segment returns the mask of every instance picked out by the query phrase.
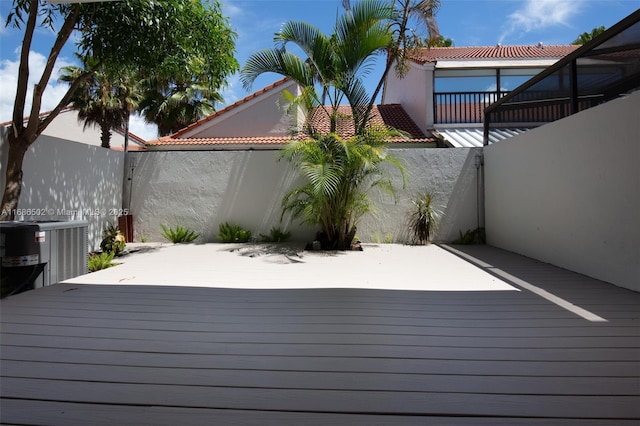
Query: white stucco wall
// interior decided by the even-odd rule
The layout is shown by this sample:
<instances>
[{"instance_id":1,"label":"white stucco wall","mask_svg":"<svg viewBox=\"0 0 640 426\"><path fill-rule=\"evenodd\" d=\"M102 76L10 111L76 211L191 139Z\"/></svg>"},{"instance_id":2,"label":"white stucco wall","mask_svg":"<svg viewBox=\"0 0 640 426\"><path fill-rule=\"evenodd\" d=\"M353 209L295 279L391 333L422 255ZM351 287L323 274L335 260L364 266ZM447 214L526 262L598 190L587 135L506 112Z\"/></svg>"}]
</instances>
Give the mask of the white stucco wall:
<instances>
[{"instance_id":1,"label":"white stucco wall","mask_svg":"<svg viewBox=\"0 0 640 426\"><path fill-rule=\"evenodd\" d=\"M288 136L295 124L289 115L285 112L284 105L276 106L284 103L283 92L288 91L295 95L299 89L295 81L286 81L280 86L275 87L233 108L186 133L182 137L202 138L209 137L245 137L268 136Z\"/></svg>"},{"instance_id":2,"label":"white stucco wall","mask_svg":"<svg viewBox=\"0 0 640 426\"><path fill-rule=\"evenodd\" d=\"M136 164L133 174L131 209L134 215L134 227L137 239L144 237L154 241L162 241L160 224L187 226L202 235L198 241L213 241L218 233L218 225L225 222L236 223L250 230L256 235L267 232L274 226L292 230L294 240L309 241L314 235L316 229L302 228L296 223L280 222L282 196L295 184L299 184L298 176L286 161L278 161L278 151L218 151L184 152L186 151L130 153ZM399 202L396 206L386 194L372 193L378 212L377 216L365 217L358 228L357 236L364 241L384 242L389 234L394 241L401 240L408 208L412 195L427 190L433 191L446 215L441 224L438 239L449 240L458 236L458 232L476 228L476 170L474 164L475 151L468 149L455 149L413 148L392 151L406 163L409 187L398 192ZM401 178L396 174L399 189L401 185Z\"/></svg>"},{"instance_id":3,"label":"white stucco wall","mask_svg":"<svg viewBox=\"0 0 640 426\"><path fill-rule=\"evenodd\" d=\"M122 205L122 182L124 153L72 141L41 135L30 148L25 156L23 168L23 187L18 207L20 211L36 210L37 216L17 215L16 220L87 220L89 224L89 241L90 249L98 249L102 232L109 222L117 223L117 218L110 213L117 214ZM8 146L3 137L0 146L0 186L4 189Z\"/></svg>"},{"instance_id":4,"label":"white stucco wall","mask_svg":"<svg viewBox=\"0 0 640 426\"><path fill-rule=\"evenodd\" d=\"M634 290L640 291L640 135L640 91L626 98L618 99L485 148L486 204L486 224L488 243Z\"/></svg>"},{"instance_id":5,"label":"white stucco wall","mask_svg":"<svg viewBox=\"0 0 640 426\"><path fill-rule=\"evenodd\" d=\"M78 113L74 110L64 110L47 126L42 135L78 142L99 147L101 144L101 129L97 126L91 125L84 128L84 123L78 121ZM124 134L112 130L110 145L113 148L124 147ZM130 139L129 142L131 146L136 143Z\"/></svg>"},{"instance_id":6,"label":"white stucco wall","mask_svg":"<svg viewBox=\"0 0 640 426\"><path fill-rule=\"evenodd\" d=\"M400 79L393 70L388 74L383 97L382 103L387 104L401 104L412 119L420 128L425 133L432 129L434 120L432 104L433 90L433 65L420 65L410 62L408 72Z\"/></svg>"}]
</instances>

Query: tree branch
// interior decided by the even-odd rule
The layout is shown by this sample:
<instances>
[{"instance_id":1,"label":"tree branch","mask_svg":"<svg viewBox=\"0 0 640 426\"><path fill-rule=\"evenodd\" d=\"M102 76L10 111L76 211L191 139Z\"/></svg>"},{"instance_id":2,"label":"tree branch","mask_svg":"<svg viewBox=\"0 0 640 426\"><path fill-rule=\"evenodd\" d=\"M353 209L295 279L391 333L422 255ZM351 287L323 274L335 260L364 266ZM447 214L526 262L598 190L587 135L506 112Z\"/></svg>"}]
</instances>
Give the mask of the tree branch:
<instances>
[{"instance_id":1,"label":"tree branch","mask_svg":"<svg viewBox=\"0 0 640 426\"><path fill-rule=\"evenodd\" d=\"M73 81L70 86L68 90L56 106L39 124L37 131L37 135L41 134L44 130L59 114L70 102L76 90L95 73L97 66L90 70L83 73L75 79Z\"/></svg>"},{"instance_id":2,"label":"tree branch","mask_svg":"<svg viewBox=\"0 0 640 426\"><path fill-rule=\"evenodd\" d=\"M28 91L29 67L29 54L38 15L38 0L31 0L31 4L25 30L25 34L22 45L21 51L16 93L13 112L13 130L15 137L24 126L23 122L27 91Z\"/></svg>"},{"instance_id":3,"label":"tree branch","mask_svg":"<svg viewBox=\"0 0 640 426\"><path fill-rule=\"evenodd\" d=\"M40 80L34 87L31 110L27 127L26 132L28 136L27 140L33 141L42 132L46 126L41 125L39 116L43 93L49 81L57 59L62 49L68 40L74 28L79 16L80 6L76 3L71 9L64 22L52 47ZM59 113L59 109L56 114L53 110L46 119L47 125Z\"/></svg>"}]
</instances>

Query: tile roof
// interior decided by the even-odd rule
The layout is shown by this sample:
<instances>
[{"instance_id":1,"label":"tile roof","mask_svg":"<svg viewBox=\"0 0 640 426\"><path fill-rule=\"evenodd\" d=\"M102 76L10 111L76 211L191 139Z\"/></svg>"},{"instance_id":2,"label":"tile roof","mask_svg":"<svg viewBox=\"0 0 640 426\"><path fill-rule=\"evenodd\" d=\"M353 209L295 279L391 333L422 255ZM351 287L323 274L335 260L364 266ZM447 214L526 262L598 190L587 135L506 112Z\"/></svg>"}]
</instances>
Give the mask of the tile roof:
<instances>
[{"instance_id":1,"label":"tile roof","mask_svg":"<svg viewBox=\"0 0 640 426\"><path fill-rule=\"evenodd\" d=\"M468 59L532 59L555 58L561 58L571 53L581 46L574 45L540 45L494 46L449 47L422 48L416 51L412 56L412 60L418 63L423 64L429 62L436 62L440 60L455 59L459 60Z\"/></svg>"},{"instance_id":2,"label":"tile roof","mask_svg":"<svg viewBox=\"0 0 640 426\"><path fill-rule=\"evenodd\" d=\"M283 145L292 140L292 137L282 136L270 136L248 137L192 138L182 137L178 133L147 142L148 147L170 147L205 146L253 145ZM431 142L436 140L426 136L409 116L401 105L397 104L374 105L371 123L383 125L403 131L409 134L409 138L395 137L389 141L396 143L418 143ZM343 118L338 120L337 133L344 137L348 137L354 135L354 128L350 118L351 110L349 106L340 106L338 112ZM327 116L321 113L312 114L313 126L318 132L329 132L329 122ZM306 137L302 135L298 137Z\"/></svg>"},{"instance_id":3,"label":"tile roof","mask_svg":"<svg viewBox=\"0 0 640 426\"><path fill-rule=\"evenodd\" d=\"M425 135L410 117L400 104L383 104L373 106L370 124L375 125L382 125L403 131L409 134L409 138L414 141L421 141L427 139ZM355 131L351 114L351 108L348 106L339 106L338 110L337 133L343 137L349 137L354 135ZM321 113L319 109L312 116L312 125L315 130L320 133L328 133L330 129L330 123L327 114ZM393 141L401 142L406 139L400 138L394 138Z\"/></svg>"},{"instance_id":4,"label":"tile roof","mask_svg":"<svg viewBox=\"0 0 640 426\"><path fill-rule=\"evenodd\" d=\"M281 145L285 144L291 140L291 137L282 136L268 137L270 136L246 137L221 137L217 138L213 137L205 138L174 138L171 136L165 136L155 140L147 142L147 146L174 146L178 147L183 146L195 146L216 145L220 146L231 145Z\"/></svg>"}]
</instances>

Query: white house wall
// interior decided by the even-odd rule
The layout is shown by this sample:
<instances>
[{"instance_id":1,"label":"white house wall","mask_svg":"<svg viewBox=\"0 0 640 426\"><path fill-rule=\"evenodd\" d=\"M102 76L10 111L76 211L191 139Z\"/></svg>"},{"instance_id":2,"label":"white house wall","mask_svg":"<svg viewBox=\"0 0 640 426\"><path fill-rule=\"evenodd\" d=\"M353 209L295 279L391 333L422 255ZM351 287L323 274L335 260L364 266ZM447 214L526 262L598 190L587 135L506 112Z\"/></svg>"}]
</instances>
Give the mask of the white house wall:
<instances>
[{"instance_id":1,"label":"white house wall","mask_svg":"<svg viewBox=\"0 0 640 426\"><path fill-rule=\"evenodd\" d=\"M98 249L102 232L109 223L117 223L117 216L122 205L122 185L124 153L72 141L41 135L29 149L25 156L23 168L23 186L18 208L20 212L35 211L36 215L18 214L16 220L87 220L89 224L89 240L90 250ZM4 191L8 146L3 137L0 147L0 184Z\"/></svg>"},{"instance_id":2,"label":"white house wall","mask_svg":"<svg viewBox=\"0 0 640 426\"><path fill-rule=\"evenodd\" d=\"M71 141L79 142L90 145L97 146L101 146L101 131L99 127L94 125L90 125L83 129L84 123L78 121L78 113L73 110L65 110L58 115L47 127L41 135L50 136ZM115 147L119 147L124 146L124 135L116 132L112 131L110 146Z\"/></svg>"},{"instance_id":3,"label":"white house wall","mask_svg":"<svg viewBox=\"0 0 640 426\"><path fill-rule=\"evenodd\" d=\"M423 66L411 62L407 73L403 78L399 78L393 69L389 72L386 83L382 103L387 104L401 104L405 110L422 131L426 134L433 128L434 117L433 116L432 101L430 97L433 93L433 66Z\"/></svg>"},{"instance_id":4,"label":"white house wall","mask_svg":"<svg viewBox=\"0 0 640 426\"><path fill-rule=\"evenodd\" d=\"M224 113L208 122L199 126L184 136L196 138L217 137L221 138L228 137L284 136L289 135L295 122L285 113L284 105L278 108L275 104L283 104L283 91L287 90L295 94L297 89L296 83L291 81L277 88L264 93L257 97Z\"/></svg>"},{"instance_id":5,"label":"white house wall","mask_svg":"<svg viewBox=\"0 0 640 426\"><path fill-rule=\"evenodd\" d=\"M214 241L220 223L238 224L258 235L267 233L273 227L292 230L294 240L309 241L314 235L316 229L305 228L286 220L280 224L281 201L287 190L300 183L297 174L286 161L278 161L278 151L184 151L130 153L136 162L132 183L132 208L136 238L144 237L152 241L162 241L160 224L174 227L178 225L189 227L202 235L198 241ZM403 241L406 217L413 195L426 191L434 191L438 203L445 212L437 239L448 240L458 237L459 231L476 228L476 170L474 164L475 151L471 149L412 149L392 150L406 164L409 184L406 190L398 192L398 205L385 194L373 193L372 197L378 211L377 217L371 216L364 219L358 228L357 237L366 242ZM396 186L402 188L401 178L396 173Z\"/></svg>"},{"instance_id":6,"label":"white house wall","mask_svg":"<svg viewBox=\"0 0 640 426\"><path fill-rule=\"evenodd\" d=\"M485 148L486 202L486 225L488 242L493 245L547 262L640 292L640 118L640 91L626 98L618 99Z\"/></svg>"}]
</instances>

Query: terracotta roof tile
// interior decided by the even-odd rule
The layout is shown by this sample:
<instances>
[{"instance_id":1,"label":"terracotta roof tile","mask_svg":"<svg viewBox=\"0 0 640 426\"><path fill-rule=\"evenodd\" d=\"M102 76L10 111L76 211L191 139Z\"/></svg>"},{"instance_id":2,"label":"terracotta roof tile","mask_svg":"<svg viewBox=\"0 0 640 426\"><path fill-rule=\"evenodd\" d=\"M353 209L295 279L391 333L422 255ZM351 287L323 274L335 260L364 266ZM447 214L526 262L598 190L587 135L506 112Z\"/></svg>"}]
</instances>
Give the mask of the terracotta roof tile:
<instances>
[{"instance_id":1,"label":"terracotta roof tile","mask_svg":"<svg viewBox=\"0 0 640 426\"><path fill-rule=\"evenodd\" d=\"M392 138L390 142L399 143L417 143L434 141L434 139L426 136L409 116L401 105L397 104L374 105L371 123L383 125L403 131L409 134L409 138L397 137ZM179 138L177 133L147 142L147 146L161 146L168 147L216 145L216 146L233 145L283 145L291 141L293 137L279 136L242 137ZM354 135L354 128L350 116L351 110L349 106L339 106L339 112L343 118L339 119L337 133L344 137L348 137ZM326 114L318 112L312 115L315 129L320 132L329 132L329 122ZM306 135L299 135L300 139Z\"/></svg>"},{"instance_id":2,"label":"terracotta roof tile","mask_svg":"<svg viewBox=\"0 0 640 426\"><path fill-rule=\"evenodd\" d=\"M426 137L400 104L383 104L373 106L370 124L377 125L382 125L406 132L411 140L424 140ZM338 106L338 112L339 116L337 124L337 133L343 137L349 137L354 135L355 131L351 115L351 108L348 106ZM327 115L319 110L311 118L313 127L320 133L328 133L330 129L330 123Z\"/></svg>"},{"instance_id":3,"label":"terracotta roof tile","mask_svg":"<svg viewBox=\"0 0 640 426\"><path fill-rule=\"evenodd\" d=\"M437 62L438 60L455 59L532 59L555 58L561 58L571 53L581 46L571 45L531 45L503 46L497 45L495 46L450 47L444 47L424 48L420 49L412 55L412 59L416 62L422 64L429 62Z\"/></svg>"},{"instance_id":4,"label":"terracotta roof tile","mask_svg":"<svg viewBox=\"0 0 640 426\"><path fill-rule=\"evenodd\" d=\"M216 138L212 137L208 138L178 138L164 137L151 141L146 144L149 146L170 146L211 145L251 145L258 144L262 145L271 144L281 145L285 144L291 140L291 138L282 136L272 137L264 136L266 137L224 137Z\"/></svg>"}]
</instances>

